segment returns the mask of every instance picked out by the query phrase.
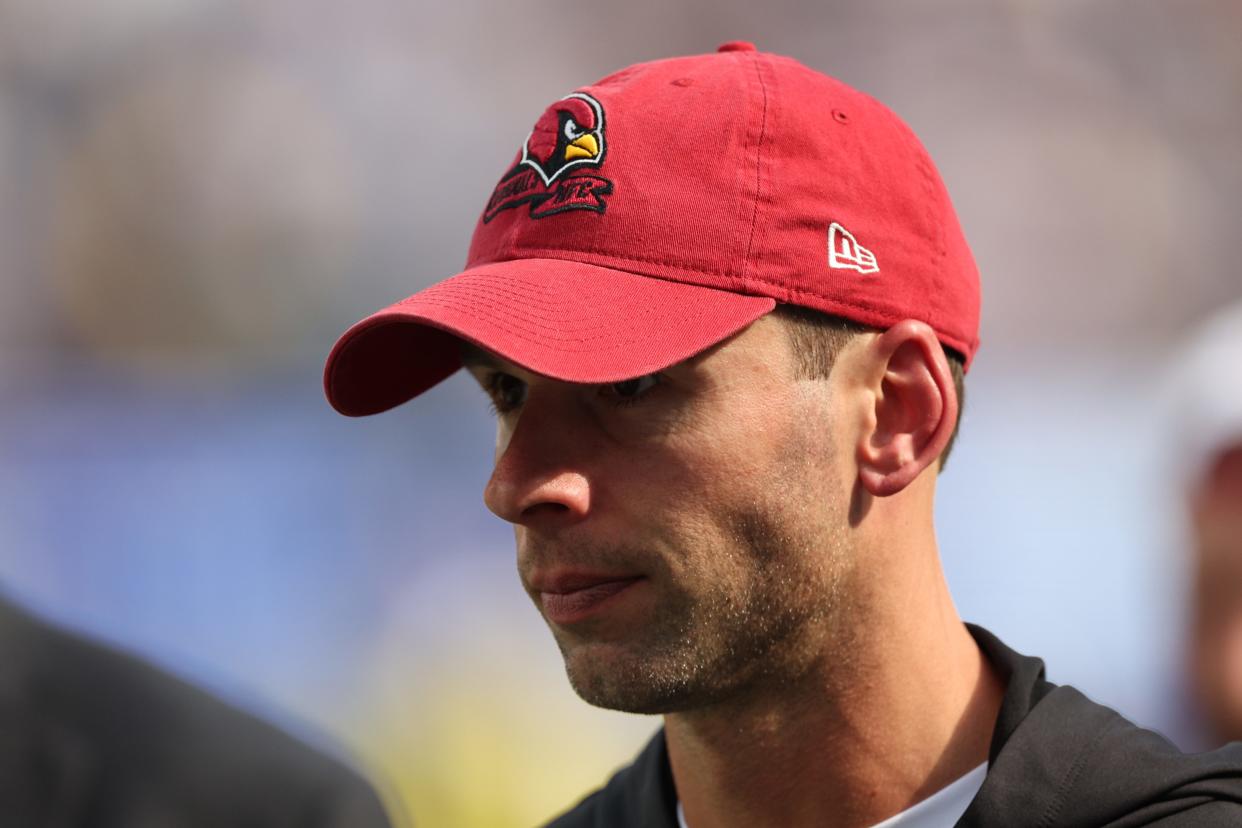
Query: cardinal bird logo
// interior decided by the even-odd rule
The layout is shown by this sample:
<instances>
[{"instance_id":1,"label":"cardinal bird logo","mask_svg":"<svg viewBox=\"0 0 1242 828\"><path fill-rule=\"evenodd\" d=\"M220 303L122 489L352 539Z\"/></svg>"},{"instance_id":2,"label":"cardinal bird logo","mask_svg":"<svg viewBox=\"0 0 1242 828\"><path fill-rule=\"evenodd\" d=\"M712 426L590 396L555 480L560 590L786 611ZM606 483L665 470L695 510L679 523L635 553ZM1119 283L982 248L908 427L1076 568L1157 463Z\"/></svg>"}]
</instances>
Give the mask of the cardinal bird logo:
<instances>
[{"instance_id":1,"label":"cardinal bird logo","mask_svg":"<svg viewBox=\"0 0 1242 828\"><path fill-rule=\"evenodd\" d=\"M497 185L484 212L483 221L488 222L503 210L529 204L531 218L541 218L572 210L589 210L603 214L606 207L605 196L611 194L613 186L610 180L597 174L588 174L576 168L600 168L605 158L605 127L604 110L599 101L586 93L575 92L549 106L538 120L523 145L518 160Z\"/></svg>"},{"instance_id":2,"label":"cardinal bird logo","mask_svg":"<svg viewBox=\"0 0 1242 828\"><path fill-rule=\"evenodd\" d=\"M581 165L599 166L604 155L603 109L599 102L585 93L572 93L546 109L535 125L523 146L521 164L535 170L541 177L545 185L549 185L569 169Z\"/></svg>"}]
</instances>

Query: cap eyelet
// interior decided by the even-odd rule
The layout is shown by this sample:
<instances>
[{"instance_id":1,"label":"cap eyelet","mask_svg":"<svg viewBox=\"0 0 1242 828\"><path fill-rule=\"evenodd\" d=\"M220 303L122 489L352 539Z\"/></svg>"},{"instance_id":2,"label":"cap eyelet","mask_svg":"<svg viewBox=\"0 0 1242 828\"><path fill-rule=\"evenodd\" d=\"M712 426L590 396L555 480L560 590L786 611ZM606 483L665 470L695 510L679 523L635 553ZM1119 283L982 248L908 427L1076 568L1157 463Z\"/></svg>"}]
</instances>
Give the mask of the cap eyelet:
<instances>
[{"instance_id":1,"label":"cap eyelet","mask_svg":"<svg viewBox=\"0 0 1242 828\"><path fill-rule=\"evenodd\" d=\"M831 113L833 118L839 123L845 125L849 124L850 120L849 115L843 111L838 109L833 109Z\"/></svg>"},{"instance_id":2,"label":"cap eyelet","mask_svg":"<svg viewBox=\"0 0 1242 828\"><path fill-rule=\"evenodd\" d=\"M684 77L672 80L670 84L679 87L688 87L694 84L694 79Z\"/></svg>"}]
</instances>

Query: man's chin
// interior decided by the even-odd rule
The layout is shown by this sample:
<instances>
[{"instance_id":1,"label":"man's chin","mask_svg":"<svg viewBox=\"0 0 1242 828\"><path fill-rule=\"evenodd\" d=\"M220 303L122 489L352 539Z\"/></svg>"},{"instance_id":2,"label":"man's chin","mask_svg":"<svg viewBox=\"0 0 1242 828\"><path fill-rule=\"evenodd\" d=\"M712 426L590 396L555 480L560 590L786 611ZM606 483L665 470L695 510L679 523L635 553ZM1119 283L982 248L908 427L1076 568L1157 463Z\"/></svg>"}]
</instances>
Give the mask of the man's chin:
<instances>
[{"instance_id":1,"label":"man's chin","mask_svg":"<svg viewBox=\"0 0 1242 828\"><path fill-rule=\"evenodd\" d=\"M695 686L697 682L692 659L656 659L638 654L623 645L613 644L585 644L570 648L562 647L568 679L575 692L587 703L601 708L636 714L657 715L681 711L702 704L702 694Z\"/></svg>"},{"instance_id":2,"label":"man's chin","mask_svg":"<svg viewBox=\"0 0 1242 828\"><path fill-rule=\"evenodd\" d=\"M655 688L601 681L599 676L592 676L583 681L570 672L570 684L583 701L598 708L640 715L661 715L677 711L687 706L679 695L656 691Z\"/></svg>"}]
</instances>

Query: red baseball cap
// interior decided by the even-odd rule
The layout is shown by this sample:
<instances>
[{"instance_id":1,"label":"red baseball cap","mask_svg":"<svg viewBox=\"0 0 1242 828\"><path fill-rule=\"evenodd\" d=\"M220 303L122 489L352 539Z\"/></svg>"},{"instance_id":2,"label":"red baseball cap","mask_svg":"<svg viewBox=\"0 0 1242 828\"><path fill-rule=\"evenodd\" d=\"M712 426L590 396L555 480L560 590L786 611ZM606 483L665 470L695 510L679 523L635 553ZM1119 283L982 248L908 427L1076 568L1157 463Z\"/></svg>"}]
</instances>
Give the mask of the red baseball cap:
<instances>
[{"instance_id":1,"label":"red baseball cap","mask_svg":"<svg viewBox=\"0 0 1242 828\"><path fill-rule=\"evenodd\" d=\"M325 387L330 404L347 416L374 414L406 402L459 369L458 339L466 340L534 372L570 382L605 384L656 372L718 343L785 302L882 329L909 318L925 321L969 366L978 344L979 276L947 193L927 153L909 127L878 101L789 58L760 52L748 43L733 42L713 53L633 65L556 101L544 111L488 200L474 232L465 270L357 323L339 339L326 362Z\"/></svg>"}]
</instances>

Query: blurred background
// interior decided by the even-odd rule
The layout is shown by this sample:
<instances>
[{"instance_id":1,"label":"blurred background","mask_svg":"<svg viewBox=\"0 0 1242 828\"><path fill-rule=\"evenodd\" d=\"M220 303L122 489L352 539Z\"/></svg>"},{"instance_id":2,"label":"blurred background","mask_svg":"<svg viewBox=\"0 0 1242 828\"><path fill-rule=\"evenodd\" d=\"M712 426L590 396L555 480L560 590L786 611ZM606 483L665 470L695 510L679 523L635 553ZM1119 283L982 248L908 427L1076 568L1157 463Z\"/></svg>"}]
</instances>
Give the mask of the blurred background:
<instances>
[{"instance_id":1,"label":"blurred background","mask_svg":"<svg viewBox=\"0 0 1242 828\"><path fill-rule=\"evenodd\" d=\"M264 0L0 0L0 586L35 611L139 653L316 742L350 754L419 826L524 826L551 817L628 761L659 721L587 708L567 687L555 646L516 582L510 530L483 509L480 494L490 466L492 427L483 397L458 376L409 407L362 421L337 417L322 399L321 364L336 336L357 319L459 269L480 207L543 107L577 87L635 61L710 50L732 38L795 57L884 100L920 133L947 182L984 277L983 345L971 374L962 437L942 482L938 518L944 561L962 614L1049 663L1049 676L1189 743L1183 688L1186 570L1182 499L1162 389L1177 342L1211 309L1242 297L1242 152L1242 5L1226 0L747 2L740 0L606 4Z\"/></svg>"}]
</instances>

